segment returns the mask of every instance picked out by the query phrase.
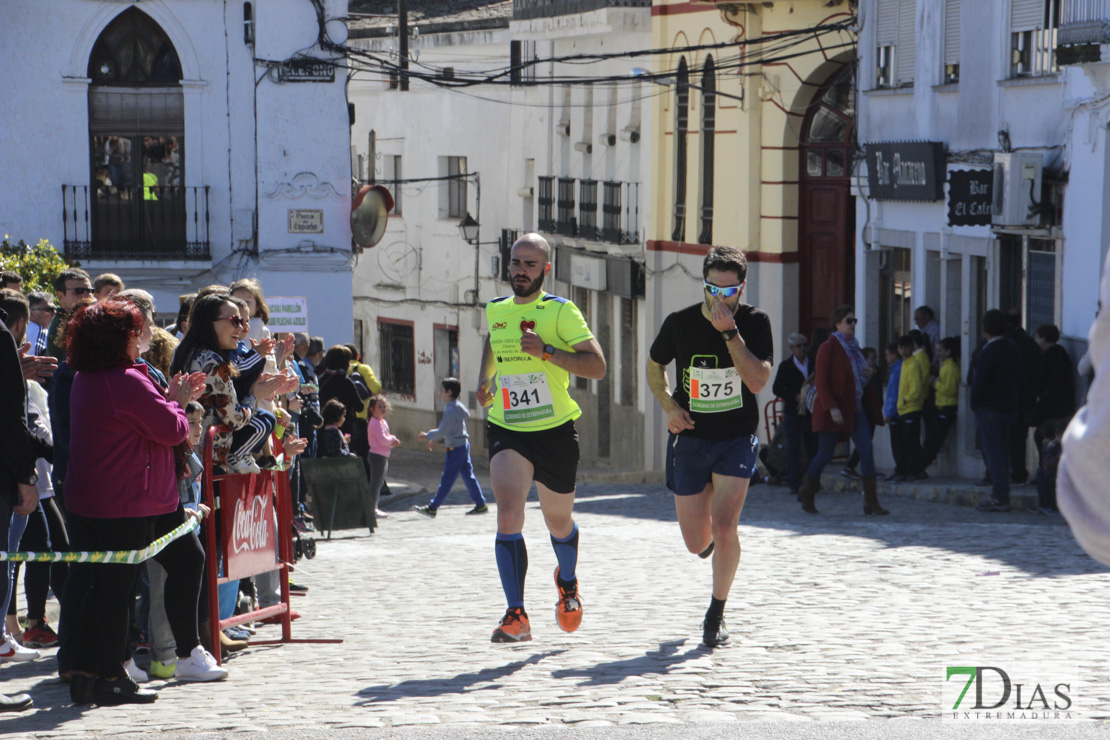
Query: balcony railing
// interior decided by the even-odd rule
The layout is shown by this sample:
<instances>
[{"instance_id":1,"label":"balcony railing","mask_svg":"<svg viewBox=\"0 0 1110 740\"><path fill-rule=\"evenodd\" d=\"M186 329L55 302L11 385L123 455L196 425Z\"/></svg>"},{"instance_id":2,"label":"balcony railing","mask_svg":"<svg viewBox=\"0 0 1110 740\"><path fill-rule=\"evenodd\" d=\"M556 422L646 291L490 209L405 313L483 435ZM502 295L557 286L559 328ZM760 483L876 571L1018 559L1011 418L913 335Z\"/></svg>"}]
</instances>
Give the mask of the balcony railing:
<instances>
[{"instance_id":1,"label":"balcony railing","mask_svg":"<svg viewBox=\"0 0 1110 740\"><path fill-rule=\"evenodd\" d=\"M155 186L125 188L79 185L63 185L64 248L67 257L86 260L98 258L148 260L210 259L209 227L209 187Z\"/></svg>"},{"instance_id":2,"label":"balcony railing","mask_svg":"<svg viewBox=\"0 0 1110 740\"><path fill-rule=\"evenodd\" d=\"M651 0L513 0L513 20L520 20L560 16L587 12L610 7L623 8L651 8Z\"/></svg>"},{"instance_id":3,"label":"balcony railing","mask_svg":"<svg viewBox=\"0 0 1110 740\"><path fill-rule=\"evenodd\" d=\"M570 178L539 177L538 228L542 232L613 244L638 244L640 240L638 224L638 199L639 183L612 181L579 180L577 190L580 200L575 208L575 180ZM597 220L598 188L601 184L601 221ZM558 198L554 198L556 182L558 186Z\"/></svg>"},{"instance_id":4,"label":"balcony railing","mask_svg":"<svg viewBox=\"0 0 1110 740\"><path fill-rule=\"evenodd\" d=\"M1110 44L1110 0L1061 0L1061 11L1060 26L1057 42L1057 56L1060 64L1070 64L1099 61L1101 57L1099 45Z\"/></svg>"}]
</instances>

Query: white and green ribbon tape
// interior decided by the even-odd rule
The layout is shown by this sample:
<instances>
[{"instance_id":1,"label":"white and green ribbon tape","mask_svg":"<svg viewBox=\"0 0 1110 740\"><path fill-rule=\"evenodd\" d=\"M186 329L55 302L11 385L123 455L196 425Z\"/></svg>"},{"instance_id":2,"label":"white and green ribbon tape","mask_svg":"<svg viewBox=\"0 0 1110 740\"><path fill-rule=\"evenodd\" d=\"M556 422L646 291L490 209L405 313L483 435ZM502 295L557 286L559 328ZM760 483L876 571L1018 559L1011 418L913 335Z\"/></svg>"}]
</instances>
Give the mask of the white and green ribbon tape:
<instances>
[{"instance_id":1,"label":"white and green ribbon tape","mask_svg":"<svg viewBox=\"0 0 1110 740\"><path fill-rule=\"evenodd\" d=\"M0 562L34 562L38 563L53 562L80 563L139 564L155 556L172 542L199 528L199 522L190 516L187 521L141 550L93 552L0 552Z\"/></svg>"}]
</instances>

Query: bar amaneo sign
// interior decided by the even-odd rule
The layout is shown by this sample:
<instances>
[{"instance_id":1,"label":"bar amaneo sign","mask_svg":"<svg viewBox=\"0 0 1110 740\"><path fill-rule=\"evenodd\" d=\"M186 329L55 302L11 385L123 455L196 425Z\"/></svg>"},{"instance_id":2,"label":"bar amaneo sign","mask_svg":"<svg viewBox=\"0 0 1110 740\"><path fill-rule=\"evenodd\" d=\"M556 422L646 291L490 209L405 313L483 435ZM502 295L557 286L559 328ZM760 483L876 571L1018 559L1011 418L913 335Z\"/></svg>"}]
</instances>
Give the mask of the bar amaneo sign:
<instances>
[{"instance_id":1,"label":"bar amaneo sign","mask_svg":"<svg viewBox=\"0 0 1110 740\"><path fill-rule=\"evenodd\" d=\"M882 201L938 201L944 199L943 190L946 159L943 142L879 142L865 144L870 199Z\"/></svg>"}]
</instances>

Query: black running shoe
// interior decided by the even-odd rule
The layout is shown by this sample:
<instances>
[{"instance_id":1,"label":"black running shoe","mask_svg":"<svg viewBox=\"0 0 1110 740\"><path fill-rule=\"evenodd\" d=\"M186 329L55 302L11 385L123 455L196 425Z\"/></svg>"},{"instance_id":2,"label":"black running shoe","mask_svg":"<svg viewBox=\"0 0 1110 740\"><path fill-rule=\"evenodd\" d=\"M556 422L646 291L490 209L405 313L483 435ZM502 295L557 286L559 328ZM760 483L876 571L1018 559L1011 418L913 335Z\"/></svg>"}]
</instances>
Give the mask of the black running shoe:
<instances>
[{"instance_id":1,"label":"black running shoe","mask_svg":"<svg viewBox=\"0 0 1110 740\"><path fill-rule=\"evenodd\" d=\"M708 559L713 552L715 548L715 544L712 540L705 550L698 554L698 557L702 559Z\"/></svg>"},{"instance_id":2,"label":"black running shoe","mask_svg":"<svg viewBox=\"0 0 1110 740\"><path fill-rule=\"evenodd\" d=\"M97 705L104 706L113 706L125 704L144 704L154 702L158 696L157 692L140 688L128 675L124 674L115 681L108 681L101 679L96 680L94 691L94 700Z\"/></svg>"},{"instance_id":3,"label":"black running shoe","mask_svg":"<svg viewBox=\"0 0 1110 740\"><path fill-rule=\"evenodd\" d=\"M703 643L706 647L713 648L727 644L730 640L730 636L724 619L723 618L716 622L712 622L709 620L704 621L702 626L703 630Z\"/></svg>"}]
</instances>

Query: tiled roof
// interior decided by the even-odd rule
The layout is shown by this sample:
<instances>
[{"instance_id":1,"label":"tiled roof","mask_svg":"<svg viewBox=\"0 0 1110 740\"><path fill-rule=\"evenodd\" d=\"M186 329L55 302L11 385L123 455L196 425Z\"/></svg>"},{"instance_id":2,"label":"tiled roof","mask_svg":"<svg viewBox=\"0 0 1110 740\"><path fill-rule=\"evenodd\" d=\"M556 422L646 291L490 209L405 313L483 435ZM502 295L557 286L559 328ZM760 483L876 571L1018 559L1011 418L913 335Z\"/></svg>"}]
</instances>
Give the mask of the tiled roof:
<instances>
[{"instance_id":1,"label":"tiled roof","mask_svg":"<svg viewBox=\"0 0 1110 740\"><path fill-rule=\"evenodd\" d=\"M409 28L419 27L422 32L438 32L469 29L507 27L513 13L513 0L407 0ZM349 0L349 28L352 37L372 37L385 35L386 26L397 26L397 0Z\"/></svg>"}]
</instances>

